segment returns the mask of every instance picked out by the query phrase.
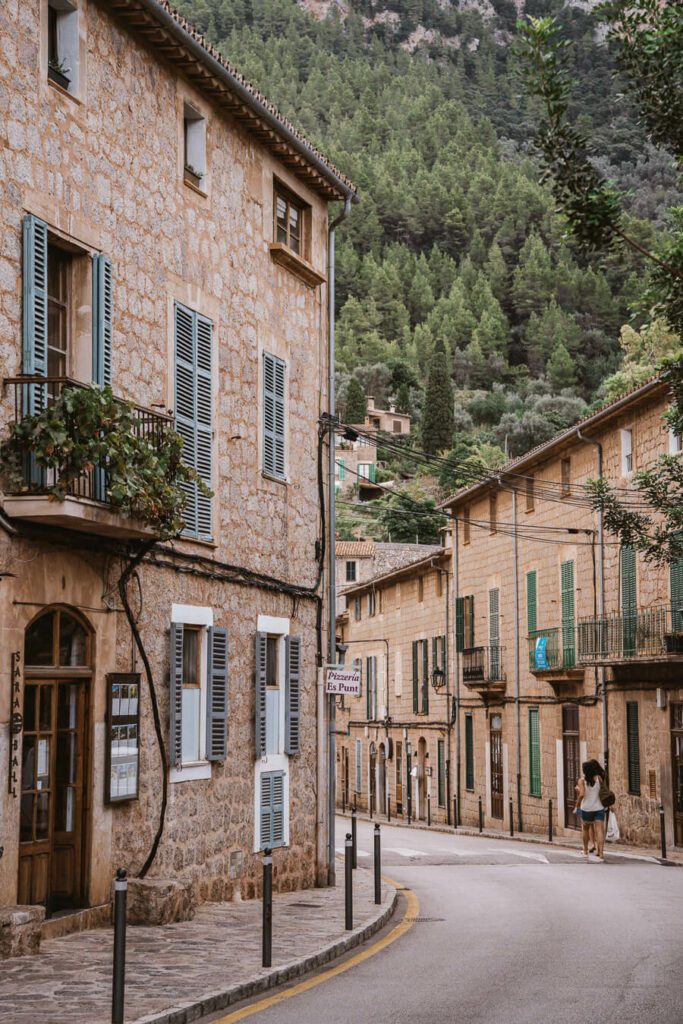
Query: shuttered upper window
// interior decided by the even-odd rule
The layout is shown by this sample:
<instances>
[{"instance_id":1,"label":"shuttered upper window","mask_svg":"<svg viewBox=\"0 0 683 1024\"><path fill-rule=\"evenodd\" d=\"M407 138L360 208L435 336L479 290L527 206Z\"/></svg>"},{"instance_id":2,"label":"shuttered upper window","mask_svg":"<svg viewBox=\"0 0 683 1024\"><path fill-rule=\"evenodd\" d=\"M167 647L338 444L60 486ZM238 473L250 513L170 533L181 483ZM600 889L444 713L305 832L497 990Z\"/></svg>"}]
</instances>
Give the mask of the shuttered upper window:
<instances>
[{"instance_id":1,"label":"shuttered upper window","mask_svg":"<svg viewBox=\"0 0 683 1024\"><path fill-rule=\"evenodd\" d=\"M572 668L575 664L575 604L574 581L574 560L569 560L561 563L561 598L562 632L563 668Z\"/></svg>"},{"instance_id":2,"label":"shuttered upper window","mask_svg":"<svg viewBox=\"0 0 683 1024\"><path fill-rule=\"evenodd\" d=\"M527 572L526 578L527 600L527 628L529 636L537 630L537 574L535 570Z\"/></svg>"},{"instance_id":3,"label":"shuttered upper window","mask_svg":"<svg viewBox=\"0 0 683 1024\"><path fill-rule=\"evenodd\" d=\"M439 807L444 807L446 802L446 774L445 751L445 744L443 740L437 740L437 798Z\"/></svg>"},{"instance_id":4,"label":"shuttered upper window","mask_svg":"<svg viewBox=\"0 0 683 1024\"><path fill-rule=\"evenodd\" d=\"M529 739L529 791L531 796L541 797L541 758L539 712L539 708L529 708L528 717Z\"/></svg>"},{"instance_id":5,"label":"shuttered upper window","mask_svg":"<svg viewBox=\"0 0 683 1024\"><path fill-rule=\"evenodd\" d=\"M640 763L638 701L626 701L627 719L627 745L628 767L628 790L630 794L640 796L641 792Z\"/></svg>"},{"instance_id":6,"label":"shuttered upper window","mask_svg":"<svg viewBox=\"0 0 683 1024\"><path fill-rule=\"evenodd\" d=\"M456 650L461 652L474 646L474 595L456 598Z\"/></svg>"},{"instance_id":7,"label":"shuttered upper window","mask_svg":"<svg viewBox=\"0 0 683 1024\"><path fill-rule=\"evenodd\" d=\"M177 302L174 309L175 372L175 413L176 429L183 439L183 460L196 471L207 488L212 488L212 435L213 431L212 382L213 325L211 320ZM201 491L197 483L189 482L182 486L186 497L183 515L185 523L184 536L207 540L212 540L212 499Z\"/></svg>"},{"instance_id":8,"label":"shuttered upper window","mask_svg":"<svg viewBox=\"0 0 683 1024\"><path fill-rule=\"evenodd\" d=\"M255 656L255 755L257 759L270 754L278 754L284 752L290 756L300 752L301 699L301 639L296 636L271 636L259 631L256 635ZM285 672L284 689L279 685L278 664L283 642ZM280 700L284 700L284 738L281 733Z\"/></svg>"},{"instance_id":9,"label":"shuttered upper window","mask_svg":"<svg viewBox=\"0 0 683 1024\"><path fill-rule=\"evenodd\" d=\"M286 478L285 417L286 413L285 400L286 365L284 361L268 353L264 353L263 358L263 469L266 474L281 479Z\"/></svg>"},{"instance_id":10,"label":"shuttered upper window","mask_svg":"<svg viewBox=\"0 0 683 1024\"><path fill-rule=\"evenodd\" d=\"M473 731L473 718L472 714L465 714L465 788L470 791L474 791L474 754Z\"/></svg>"},{"instance_id":11,"label":"shuttered upper window","mask_svg":"<svg viewBox=\"0 0 683 1024\"><path fill-rule=\"evenodd\" d=\"M174 768L203 761L223 761L227 751L228 651L227 630L213 627L208 628L172 622L170 648L170 720L169 761Z\"/></svg>"}]
</instances>

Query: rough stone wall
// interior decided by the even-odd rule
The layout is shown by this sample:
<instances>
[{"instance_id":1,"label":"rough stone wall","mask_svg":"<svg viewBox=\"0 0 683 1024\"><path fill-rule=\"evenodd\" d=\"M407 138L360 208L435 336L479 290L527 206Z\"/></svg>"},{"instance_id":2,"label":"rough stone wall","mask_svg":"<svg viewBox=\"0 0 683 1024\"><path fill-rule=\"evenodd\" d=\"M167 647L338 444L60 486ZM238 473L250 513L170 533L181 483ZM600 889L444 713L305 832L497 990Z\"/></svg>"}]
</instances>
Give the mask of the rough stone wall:
<instances>
[{"instance_id":1,"label":"rough stone wall","mask_svg":"<svg viewBox=\"0 0 683 1024\"><path fill-rule=\"evenodd\" d=\"M116 393L148 406L173 407L172 301L179 300L214 320L215 377L214 404L214 545L178 541L176 546L310 588L316 581L315 544L320 532L317 499L317 420L326 399L326 287L313 289L271 259L274 175L310 205L310 263L324 275L327 240L327 205L108 14L105 5L81 0L81 87L78 99L49 84L46 74L46 0L32 5L8 0L0 9L0 194L0 378L22 371L22 220L27 211L43 218L55 235L86 253L103 251L113 263L113 386ZM303 641L302 754L291 759L291 845L276 855L276 885L283 889L312 884L315 874L316 639L314 603L144 566L141 629L151 658L164 726L167 731L170 609L172 602L212 606L215 624L228 627L230 640L229 750L225 765L213 764L211 780L171 785L164 838L152 873L192 880L201 898L227 898L238 888L245 897L256 892L258 869L253 850L254 764L253 709L254 636L258 614L286 616ZM104 557L47 544L9 541L1 531L4 564L17 578L1 581L0 650L21 649L25 626L42 605L57 602L83 608L95 631L96 658L92 706L92 803L88 853L88 898L91 903L107 899L112 870L120 864L140 867L154 834L160 798L159 763L144 682L140 802L111 808L104 805L104 673L131 669L132 641L121 614L107 611L103 596L115 575ZM260 369L263 350L287 361L288 482L273 481L261 475ZM207 121L207 175L204 196L183 182L182 117L185 100L202 113ZM9 653L0 661L0 774L4 781L9 710ZM0 902L14 903L17 872L17 844L10 838L0 865ZM90 336L75 332L70 374L89 380ZM3 781L0 811L3 835L18 836L18 801L8 799ZM3 434L12 414L12 393L0 393L0 424ZM79 313L89 321L90 283L79 298Z\"/></svg>"}]
</instances>

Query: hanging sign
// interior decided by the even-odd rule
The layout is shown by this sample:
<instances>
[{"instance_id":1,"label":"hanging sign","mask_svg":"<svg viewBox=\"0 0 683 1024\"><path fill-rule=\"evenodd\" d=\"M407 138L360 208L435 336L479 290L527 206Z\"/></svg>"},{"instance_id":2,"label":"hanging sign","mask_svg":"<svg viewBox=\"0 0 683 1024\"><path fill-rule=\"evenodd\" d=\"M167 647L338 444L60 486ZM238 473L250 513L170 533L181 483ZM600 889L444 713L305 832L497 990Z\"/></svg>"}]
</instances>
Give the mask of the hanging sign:
<instances>
[{"instance_id":1,"label":"hanging sign","mask_svg":"<svg viewBox=\"0 0 683 1024\"><path fill-rule=\"evenodd\" d=\"M535 667L538 669L549 669L547 654L548 637L538 637L535 646Z\"/></svg>"},{"instance_id":2,"label":"hanging sign","mask_svg":"<svg viewBox=\"0 0 683 1024\"><path fill-rule=\"evenodd\" d=\"M121 802L138 798L139 788L139 713L140 673L111 673L106 676L108 702L106 750L105 797L107 803Z\"/></svg>"},{"instance_id":3,"label":"hanging sign","mask_svg":"<svg viewBox=\"0 0 683 1024\"><path fill-rule=\"evenodd\" d=\"M20 738L23 728L23 719L21 711L21 684L22 678L21 651L14 651L11 656L11 699L10 722L9 755L8 793L16 798L18 791L20 755Z\"/></svg>"},{"instance_id":4,"label":"hanging sign","mask_svg":"<svg viewBox=\"0 0 683 1024\"><path fill-rule=\"evenodd\" d=\"M333 694L361 696L361 674L360 669L352 666L326 666L326 684L325 689L328 694Z\"/></svg>"}]
</instances>

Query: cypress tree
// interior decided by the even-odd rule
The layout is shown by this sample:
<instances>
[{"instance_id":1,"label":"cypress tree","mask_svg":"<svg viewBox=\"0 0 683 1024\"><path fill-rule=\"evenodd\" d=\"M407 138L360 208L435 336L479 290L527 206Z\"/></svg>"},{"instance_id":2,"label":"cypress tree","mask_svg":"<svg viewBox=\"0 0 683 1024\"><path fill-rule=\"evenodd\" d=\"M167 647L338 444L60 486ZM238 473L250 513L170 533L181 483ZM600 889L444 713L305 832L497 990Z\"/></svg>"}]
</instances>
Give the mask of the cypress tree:
<instances>
[{"instance_id":1,"label":"cypress tree","mask_svg":"<svg viewBox=\"0 0 683 1024\"><path fill-rule=\"evenodd\" d=\"M453 442L454 424L454 405L449 363L442 340L438 340L429 364L429 372L425 398L425 408L422 431L422 443L425 451L431 455L451 448Z\"/></svg>"},{"instance_id":2,"label":"cypress tree","mask_svg":"<svg viewBox=\"0 0 683 1024\"><path fill-rule=\"evenodd\" d=\"M347 388L346 405L346 413L345 417L347 423L360 424L364 422L367 410L367 402L364 390L357 378L352 377Z\"/></svg>"}]
</instances>

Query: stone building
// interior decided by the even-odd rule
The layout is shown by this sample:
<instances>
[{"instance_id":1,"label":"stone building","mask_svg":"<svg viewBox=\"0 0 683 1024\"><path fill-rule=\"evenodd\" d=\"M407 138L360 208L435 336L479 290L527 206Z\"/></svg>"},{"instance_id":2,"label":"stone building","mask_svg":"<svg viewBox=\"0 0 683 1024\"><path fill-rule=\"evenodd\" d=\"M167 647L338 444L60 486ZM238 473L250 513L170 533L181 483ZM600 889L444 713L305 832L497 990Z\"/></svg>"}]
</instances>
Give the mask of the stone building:
<instances>
[{"instance_id":1,"label":"stone building","mask_svg":"<svg viewBox=\"0 0 683 1024\"><path fill-rule=\"evenodd\" d=\"M428 716L420 708L393 732L394 744L404 728L400 785L406 790L405 743L410 741L414 758L420 742L441 784L441 792L459 796L461 822L476 826L480 801L486 827L509 828L511 807L516 828L540 832L547 830L550 799L555 832L568 835L575 829L574 786L586 757L607 761L622 837L628 842L656 844L659 838L659 806L664 806L667 842L683 845L683 626L683 566L676 564L661 570L645 563L641 556L601 531L600 517L591 510L584 484L602 474L629 501L635 471L653 466L660 455L680 452L680 439L668 433L662 418L668 403L666 386L656 378L446 501L444 508L458 524L452 543L446 546L440 568L451 574L449 698L452 712L450 776L441 761L428 726L448 742L448 716L442 702L431 702ZM382 632L401 653L402 665L414 644L440 634L444 617L438 604L433 622L422 622L420 606L402 604L375 597L384 609ZM360 743L361 779L374 743L379 758L380 728L375 736L361 702L350 710L350 772L356 771L354 745ZM349 607L337 629L346 642L364 635L362 594L372 592L372 580L348 595ZM400 591L417 587L423 566L403 569ZM433 672L434 658L422 664L418 650L417 687ZM396 800L396 767L384 772L390 794ZM352 656L375 656L375 650L360 644ZM428 791L420 766L413 785ZM356 620L351 605L360 598L361 618ZM375 590L384 590L390 580L374 580ZM421 798L416 792L413 802L419 811Z\"/></svg>"},{"instance_id":2,"label":"stone building","mask_svg":"<svg viewBox=\"0 0 683 1024\"><path fill-rule=\"evenodd\" d=\"M399 435L406 435L410 434L411 416L405 413L398 413L392 405L388 410L376 409L374 397L368 395L366 414L364 424L365 429L369 431L377 431Z\"/></svg>"},{"instance_id":3,"label":"stone building","mask_svg":"<svg viewBox=\"0 0 683 1024\"><path fill-rule=\"evenodd\" d=\"M344 541L336 540L335 552L336 588L338 610L343 611L346 605L346 599L343 593L352 583L363 582L440 551L439 545L426 545L406 543L380 542L372 540Z\"/></svg>"},{"instance_id":4,"label":"stone building","mask_svg":"<svg viewBox=\"0 0 683 1024\"><path fill-rule=\"evenodd\" d=\"M318 502L318 464L325 461L318 420L327 406L328 203L355 199L353 185L162 0L41 0L33 5L8 0L0 7L0 74L4 115L0 124L0 213L3 243L0 265L0 433L6 438L14 421L58 403L70 380L111 386L116 396L134 403L134 427L162 449L170 425L184 436L183 456L214 494L189 484L181 538L150 547L128 581L129 618L122 607L120 577L151 530L112 508L106 467L86 467L60 502L46 494L56 479L27 461L23 486L5 487L0 518L0 833L0 905L29 904L52 912L107 906L114 869L182 883L191 900L254 896L260 872L259 850L276 846L275 885L280 889L309 886L326 877L318 737L317 669L324 647L322 512Z\"/></svg>"}]
</instances>

